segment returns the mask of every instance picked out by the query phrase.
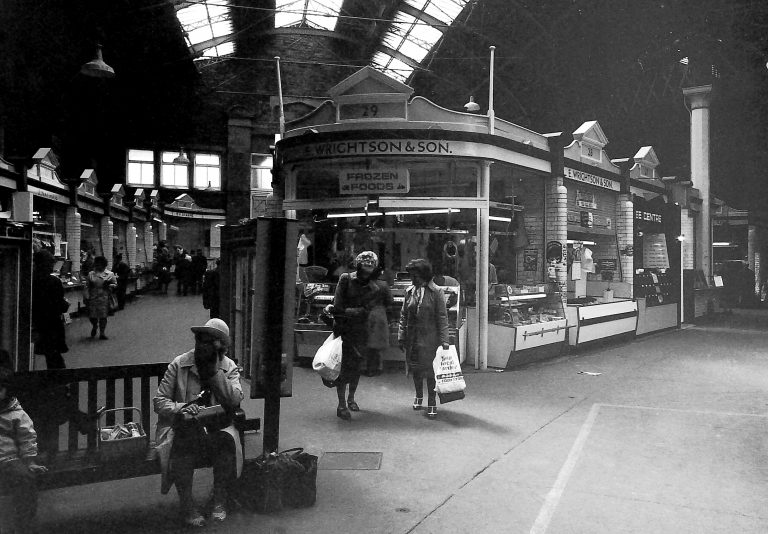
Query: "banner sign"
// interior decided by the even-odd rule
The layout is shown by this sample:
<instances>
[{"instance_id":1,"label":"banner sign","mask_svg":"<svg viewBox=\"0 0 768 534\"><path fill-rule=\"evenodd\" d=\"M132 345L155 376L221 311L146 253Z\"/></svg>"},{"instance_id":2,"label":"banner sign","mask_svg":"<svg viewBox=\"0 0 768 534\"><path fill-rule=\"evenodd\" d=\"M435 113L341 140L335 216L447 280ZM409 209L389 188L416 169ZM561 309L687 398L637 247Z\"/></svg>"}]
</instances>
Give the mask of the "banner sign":
<instances>
[{"instance_id":1,"label":"banner sign","mask_svg":"<svg viewBox=\"0 0 768 534\"><path fill-rule=\"evenodd\" d=\"M369 193L390 194L404 194L409 192L409 172L407 167L385 167L381 168L348 168L339 170L339 190L341 195L357 195Z\"/></svg>"},{"instance_id":2,"label":"banner sign","mask_svg":"<svg viewBox=\"0 0 768 534\"><path fill-rule=\"evenodd\" d=\"M564 175L566 179L573 180L599 187L616 191L620 191L620 182L581 171L567 167L564 167Z\"/></svg>"}]
</instances>

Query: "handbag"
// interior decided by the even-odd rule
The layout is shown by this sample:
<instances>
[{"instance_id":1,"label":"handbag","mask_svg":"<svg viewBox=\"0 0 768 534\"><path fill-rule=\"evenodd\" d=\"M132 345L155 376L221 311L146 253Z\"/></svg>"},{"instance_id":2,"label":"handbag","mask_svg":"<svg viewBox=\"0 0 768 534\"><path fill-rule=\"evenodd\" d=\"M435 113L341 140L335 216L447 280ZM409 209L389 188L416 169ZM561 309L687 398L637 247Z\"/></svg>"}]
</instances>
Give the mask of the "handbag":
<instances>
[{"instance_id":1,"label":"handbag","mask_svg":"<svg viewBox=\"0 0 768 534\"><path fill-rule=\"evenodd\" d=\"M242 473L234 488L232 499L236 505L248 511L263 514L281 511L284 507L306 507L314 505L316 501L316 482L318 457L304 452L302 448L296 448L245 460Z\"/></svg>"},{"instance_id":2,"label":"handbag","mask_svg":"<svg viewBox=\"0 0 768 534\"><path fill-rule=\"evenodd\" d=\"M118 302L116 295L114 293L110 293L108 299L108 311L110 314L114 314L117 310L119 305Z\"/></svg>"},{"instance_id":3,"label":"handbag","mask_svg":"<svg viewBox=\"0 0 768 534\"><path fill-rule=\"evenodd\" d=\"M184 413L176 426L179 428L189 428L195 426L207 432L215 432L224 429L232 424L232 419L229 413L220 405L206 407L202 407L199 412L195 415Z\"/></svg>"}]
</instances>

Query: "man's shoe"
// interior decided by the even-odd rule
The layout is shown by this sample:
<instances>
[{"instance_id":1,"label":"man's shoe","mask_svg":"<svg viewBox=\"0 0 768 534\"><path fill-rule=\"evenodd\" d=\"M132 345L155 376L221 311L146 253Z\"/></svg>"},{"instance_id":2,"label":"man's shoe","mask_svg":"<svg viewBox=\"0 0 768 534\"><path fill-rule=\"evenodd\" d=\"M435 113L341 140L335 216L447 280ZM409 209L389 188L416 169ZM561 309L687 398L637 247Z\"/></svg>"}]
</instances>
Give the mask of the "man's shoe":
<instances>
[{"instance_id":1,"label":"man's shoe","mask_svg":"<svg viewBox=\"0 0 768 534\"><path fill-rule=\"evenodd\" d=\"M415 397L413 403L413 408L414 410L418 410L422 409L422 407L423 397Z\"/></svg>"},{"instance_id":2,"label":"man's shoe","mask_svg":"<svg viewBox=\"0 0 768 534\"><path fill-rule=\"evenodd\" d=\"M96 336L97 331L97 327L95 325L91 330L90 337L93 338Z\"/></svg>"},{"instance_id":3,"label":"man's shoe","mask_svg":"<svg viewBox=\"0 0 768 534\"><path fill-rule=\"evenodd\" d=\"M349 410L345 407L337 407L336 415L340 418L347 421L351 420L351 414Z\"/></svg>"},{"instance_id":4,"label":"man's shoe","mask_svg":"<svg viewBox=\"0 0 768 534\"><path fill-rule=\"evenodd\" d=\"M357 403L353 400L348 400L347 406L350 411L356 412L360 411L360 409Z\"/></svg>"},{"instance_id":5,"label":"man's shoe","mask_svg":"<svg viewBox=\"0 0 768 534\"><path fill-rule=\"evenodd\" d=\"M223 504L215 504L212 510L211 516L212 520L217 522L221 522L225 521L227 517L227 513L225 508Z\"/></svg>"},{"instance_id":6,"label":"man's shoe","mask_svg":"<svg viewBox=\"0 0 768 534\"><path fill-rule=\"evenodd\" d=\"M436 406L429 406L428 409L427 413L427 417L430 419L436 419L437 417L437 410Z\"/></svg>"}]
</instances>

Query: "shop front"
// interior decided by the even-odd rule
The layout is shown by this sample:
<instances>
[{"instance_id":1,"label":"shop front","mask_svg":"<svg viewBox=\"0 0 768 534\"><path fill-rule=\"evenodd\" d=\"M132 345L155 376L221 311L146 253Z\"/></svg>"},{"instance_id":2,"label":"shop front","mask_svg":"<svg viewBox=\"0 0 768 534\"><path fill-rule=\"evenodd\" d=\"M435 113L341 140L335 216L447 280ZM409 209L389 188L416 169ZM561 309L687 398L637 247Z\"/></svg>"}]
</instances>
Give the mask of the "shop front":
<instances>
[{"instance_id":1,"label":"shop front","mask_svg":"<svg viewBox=\"0 0 768 534\"><path fill-rule=\"evenodd\" d=\"M487 117L445 110L420 97L409 100L412 89L371 69L363 69L331 90L332 99L311 114L290 124L284 139L278 143L278 171L285 188L284 211L298 220L297 251L296 349L299 357L310 357L329 334L329 327L318 318L319 311L332 301L338 276L353 269L352 261L363 249L376 252L383 267L381 278L389 282L395 302L388 311L391 347L384 352L385 359L403 361L403 353L396 348L400 308L410 280L404 268L411 259L426 258L432 263L436 283L444 288L448 306L450 335L462 359L479 366L507 367L517 352L543 344L563 343L565 336L565 318L555 285L547 283L544 276L545 223L545 184L551 173L547 138L503 121L496 121L495 135L490 135ZM482 350L487 336L487 357Z\"/></svg>"},{"instance_id":2,"label":"shop front","mask_svg":"<svg viewBox=\"0 0 768 534\"><path fill-rule=\"evenodd\" d=\"M565 149L565 184L567 188L567 230L568 294L566 310L568 321L568 341L571 346L622 335L634 335L637 322L637 303L632 299L631 216L631 205L620 169L610 161L604 149L608 141L598 123L590 120L574 132L574 142ZM549 262L557 259L558 250L547 254Z\"/></svg>"}]
</instances>

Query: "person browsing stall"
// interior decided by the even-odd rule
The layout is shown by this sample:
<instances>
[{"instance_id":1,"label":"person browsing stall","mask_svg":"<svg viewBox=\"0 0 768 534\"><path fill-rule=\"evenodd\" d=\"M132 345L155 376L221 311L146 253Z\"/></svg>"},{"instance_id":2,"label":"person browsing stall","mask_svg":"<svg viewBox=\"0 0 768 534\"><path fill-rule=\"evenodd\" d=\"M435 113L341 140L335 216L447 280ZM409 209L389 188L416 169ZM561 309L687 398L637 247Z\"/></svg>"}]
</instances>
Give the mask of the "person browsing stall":
<instances>
[{"instance_id":1,"label":"person browsing stall","mask_svg":"<svg viewBox=\"0 0 768 534\"><path fill-rule=\"evenodd\" d=\"M189 526L204 527L205 519L193 500L192 486L195 466L201 458L207 458L213 466L213 506L210 517L215 521L224 521L227 516L226 506L228 490L241 471L243 459L239 435L230 419L221 424L221 429L212 431L194 422L196 417L200 417L205 407L220 405L228 415L238 408L243 396L239 367L226 355L230 345L229 328L223 320L214 317L201 326L192 326L195 339L195 348L177 357L170 363L153 400L154 408L159 417L156 437L162 470L161 493L166 494L175 482L177 489L183 521Z\"/></svg>"},{"instance_id":2,"label":"person browsing stall","mask_svg":"<svg viewBox=\"0 0 768 534\"><path fill-rule=\"evenodd\" d=\"M436 398L436 379L433 368L433 361L440 346L447 351L449 347L447 314L445 298L442 290L433 282L431 264L425 259L413 259L406 266L406 271L410 274L413 285L407 289L402 307L398 332L398 340L401 350L405 352L407 364L412 371L415 389L413 410L421 410L423 400L423 381L427 380L428 406L427 417L433 419L437 417Z\"/></svg>"}]
</instances>

